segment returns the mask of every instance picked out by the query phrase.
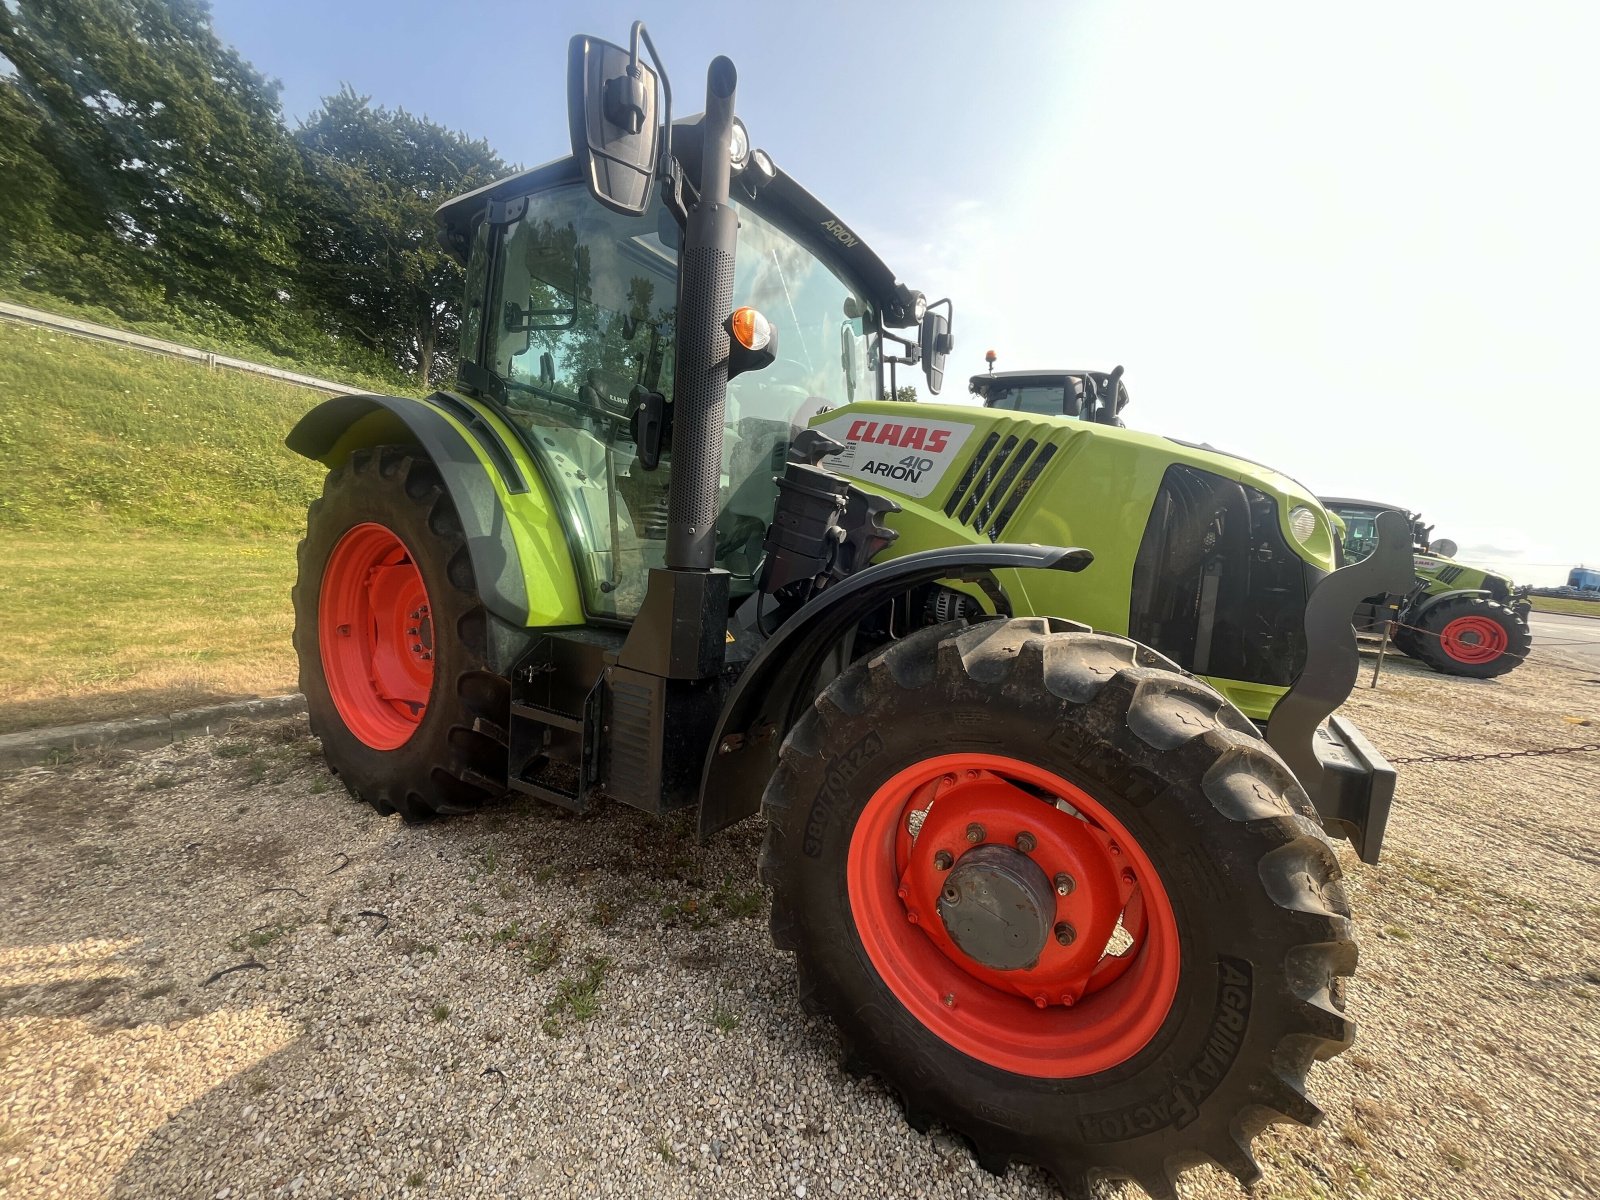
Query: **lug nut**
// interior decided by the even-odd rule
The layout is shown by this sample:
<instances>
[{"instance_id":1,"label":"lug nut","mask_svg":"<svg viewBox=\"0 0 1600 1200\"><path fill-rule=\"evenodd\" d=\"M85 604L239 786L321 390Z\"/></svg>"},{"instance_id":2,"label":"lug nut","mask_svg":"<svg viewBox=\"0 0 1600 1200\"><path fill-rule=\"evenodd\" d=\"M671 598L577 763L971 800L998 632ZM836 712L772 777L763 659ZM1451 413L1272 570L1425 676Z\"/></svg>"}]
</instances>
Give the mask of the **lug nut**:
<instances>
[{"instance_id":1,"label":"lug nut","mask_svg":"<svg viewBox=\"0 0 1600 1200\"><path fill-rule=\"evenodd\" d=\"M1134 871L1130 868L1124 868L1121 873L1121 878L1124 883L1131 884L1136 883L1136 876Z\"/></svg>"},{"instance_id":2,"label":"lug nut","mask_svg":"<svg viewBox=\"0 0 1600 1200\"><path fill-rule=\"evenodd\" d=\"M1068 922L1058 922L1053 929L1057 942L1064 946L1071 945L1076 939L1076 929Z\"/></svg>"},{"instance_id":3,"label":"lug nut","mask_svg":"<svg viewBox=\"0 0 1600 1200\"><path fill-rule=\"evenodd\" d=\"M1075 881L1071 875L1064 872L1056 875L1054 881L1055 890L1059 896L1069 896L1075 889Z\"/></svg>"},{"instance_id":4,"label":"lug nut","mask_svg":"<svg viewBox=\"0 0 1600 1200\"><path fill-rule=\"evenodd\" d=\"M1037 843L1035 836L1025 830L1017 835L1015 842L1017 849L1024 853L1030 853L1035 850Z\"/></svg>"},{"instance_id":5,"label":"lug nut","mask_svg":"<svg viewBox=\"0 0 1600 1200\"><path fill-rule=\"evenodd\" d=\"M956 999L953 993L946 993L943 997L943 1002L945 1006L951 1008L955 1007Z\"/></svg>"},{"instance_id":6,"label":"lug nut","mask_svg":"<svg viewBox=\"0 0 1600 1200\"><path fill-rule=\"evenodd\" d=\"M956 887L952 886L948 886L943 890L942 897L947 904L958 904L960 901L960 894Z\"/></svg>"},{"instance_id":7,"label":"lug nut","mask_svg":"<svg viewBox=\"0 0 1600 1200\"><path fill-rule=\"evenodd\" d=\"M972 844L977 844L983 842L986 836L984 828L981 824L975 823L970 823L966 830L966 840Z\"/></svg>"},{"instance_id":8,"label":"lug nut","mask_svg":"<svg viewBox=\"0 0 1600 1200\"><path fill-rule=\"evenodd\" d=\"M947 871L953 866L953 855L947 850L942 849L937 851L934 857L934 865L937 870L942 871Z\"/></svg>"},{"instance_id":9,"label":"lug nut","mask_svg":"<svg viewBox=\"0 0 1600 1200\"><path fill-rule=\"evenodd\" d=\"M1048 1002L1046 997L1043 994L1033 996L1033 1001L1038 1008L1042 1009L1046 1007Z\"/></svg>"},{"instance_id":10,"label":"lug nut","mask_svg":"<svg viewBox=\"0 0 1600 1200\"><path fill-rule=\"evenodd\" d=\"M1062 993L1061 1001L1064 1007L1071 1007L1075 1003L1075 999L1072 993Z\"/></svg>"}]
</instances>

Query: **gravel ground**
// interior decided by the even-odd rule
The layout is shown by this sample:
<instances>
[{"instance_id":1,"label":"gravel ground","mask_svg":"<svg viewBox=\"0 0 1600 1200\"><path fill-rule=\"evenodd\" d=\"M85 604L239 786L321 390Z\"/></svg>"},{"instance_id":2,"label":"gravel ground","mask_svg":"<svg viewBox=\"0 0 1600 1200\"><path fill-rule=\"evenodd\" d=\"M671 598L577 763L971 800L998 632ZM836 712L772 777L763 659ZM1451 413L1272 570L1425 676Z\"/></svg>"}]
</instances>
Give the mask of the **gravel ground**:
<instances>
[{"instance_id":1,"label":"gravel ground","mask_svg":"<svg viewBox=\"0 0 1600 1200\"><path fill-rule=\"evenodd\" d=\"M1056 1194L1032 1168L986 1176L951 1136L913 1134L879 1085L839 1073L829 1026L804 1016L793 995L790 958L769 948L766 899L753 885L759 830L752 821L702 849L678 826L615 807L586 818L515 805L415 829L348 801L327 776L301 722L285 721L141 754L109 754L0 780L0 1194L8 1197L649 1196L1045 1197ZM1384 865L1371 870L1344 851L1364 954L1350 1003L1362 1026L1355 1049L1312 1073L1313 1093L1329 1114L1319 1130L1275 1129L1256 1144L1267 1175L1256 1197L1577 1197L1597 1194L1600 1117L1600 755L1404 766ZM1584 672L1533 663L1495 683L1449 679L1391 659L1379 691L1358 691L1347 708L1391 757L1595 742L1600 689ZM1184 1177L1185 1197L1239 1197L1231 1178L1200 1171Z\"/></svg>"}]
</instances>

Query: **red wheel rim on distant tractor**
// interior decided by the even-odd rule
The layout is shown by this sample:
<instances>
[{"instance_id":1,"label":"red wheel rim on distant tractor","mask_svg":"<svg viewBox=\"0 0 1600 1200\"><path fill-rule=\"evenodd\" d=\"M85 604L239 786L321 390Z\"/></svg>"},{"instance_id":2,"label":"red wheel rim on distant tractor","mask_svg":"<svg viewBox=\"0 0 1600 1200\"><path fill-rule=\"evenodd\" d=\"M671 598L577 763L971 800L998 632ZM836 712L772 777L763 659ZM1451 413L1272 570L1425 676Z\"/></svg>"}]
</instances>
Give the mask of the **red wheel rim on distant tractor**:
<instances>
[{"instance_id":1,"label":"red wheel rim on distant tractor","mask_svg":"<svg viewBox=\"0 0 1600 1200\"><path fill-rule=\"evenodd\" d=\"M347 729L364 744L378 750L392 750L404 744L415 731L425 712L434 677L434 637L428 593L413 557L399 537L385 525L369 522L354 526L341 537L331 553L321 583L319 606L319 637L322 665L330 695Z\"/></svg>"},{"instance_id":2,"label":"red wheel rim on distant tractor","mask_svg":"<svg viewBox=\"0 0 1600 1200\"><path fill-rule=\"evenodd\" d=\"M1492 619L1480 616L1463 616L1450 621L1440 633L1441 644L1446 654L1456 661L1468 664L1480 664L1492 662L1505 653L1509 644L1508 634L1500 624Z\"/></svg>"},{"instance_id":3,"label":"red wheel rim on distant tractor","mask_svg":"<svg viewBox=\"0 0 1600 1200\"><path fill-rule=\"evenodd\" d=\"M846 874L852 916L867 955L889 989L921 1024L956 1049L996 1068L1037 1078L1074 1078L1100 1073L1126 1061L1149 1043L1169 1015L1179 982L1180 944L1171 902L1149 857L1117 819L1093 797L1055 774L1019 760L988 754L948 754L921 761L895 774L870 797L851 835ZM950 904L957 869L966 863L964 880L988 879L989 863L1006 879L1049 881L1047 902L1026 918L1043 930L1042 945L1022 939L1022 954L1039 948L1033 963L1003 970L965 951L951 930L960 910ZM982 849L981 863L963 856Z\"/></svg>"}]
</instances>

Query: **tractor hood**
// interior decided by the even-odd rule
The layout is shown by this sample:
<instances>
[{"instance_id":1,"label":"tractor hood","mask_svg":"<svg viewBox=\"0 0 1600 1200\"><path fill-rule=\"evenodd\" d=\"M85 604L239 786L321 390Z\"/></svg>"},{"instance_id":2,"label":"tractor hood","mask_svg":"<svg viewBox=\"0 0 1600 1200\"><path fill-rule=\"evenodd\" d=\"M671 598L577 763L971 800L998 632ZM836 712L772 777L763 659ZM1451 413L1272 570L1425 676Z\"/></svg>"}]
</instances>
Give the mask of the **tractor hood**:
<instances>
[{"instance_id":1,"label":"tractor hood","mask_svg":"<svg viewBox=\"0 0 1600 1200\"><path fill-rule=\"evenodd\" d=\"M821 464L902 505L887 521L902 534L887 556L964 542L992 541L1085 546L1096 558L1083 574L1061 579L1015 576L1004 584L1031 611L1066 615L1106 631L1128 634L1204 674L1248 714L1264 719L1298 673L1306 652L1303 632L1306 597L1336 565L1332 522L1311 493L1289 477L1234 457L1141 432L1067 418L965 406L864 401L820 414L811 423L845 448Z\"/></svg>"}]
</instances>

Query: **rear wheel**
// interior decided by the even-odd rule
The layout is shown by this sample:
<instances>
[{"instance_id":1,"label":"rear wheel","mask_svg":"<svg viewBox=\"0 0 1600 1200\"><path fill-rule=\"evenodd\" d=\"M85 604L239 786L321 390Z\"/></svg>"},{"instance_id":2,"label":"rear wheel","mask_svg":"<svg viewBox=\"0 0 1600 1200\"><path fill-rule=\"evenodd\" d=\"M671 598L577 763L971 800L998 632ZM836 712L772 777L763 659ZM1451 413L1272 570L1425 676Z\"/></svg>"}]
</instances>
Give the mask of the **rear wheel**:
<instances>
[{"instance_id":1,"label":"rear wheel","mask_svg":"<svg viewBox=\"0 0 1600 1200\"><path fill-rule=\"evenodd\" d=\"M1308 1066L1347 1047L1354 1028L1342 1013L1341 988L1357 959L1337 862L1299 786L1246 719L1210 689L1136 643L1035 618L936 627L913 635L840 675L792 731L766 798L770 831L762 871L774 890L774 938L797 954L802 996L837 1021L850 1062L883 1075L919 1129L936 1119L968 1138L981 1164L1000 1172L1014 1158L1042 1164L1071 1190L1098 1176L1135 1179L1155 1196L1173 1195L1179 1171L1212 1160L1249 1182L1258 1176L1249 1141L1271 1121L1315 1122L1322 1115L1303 1093Z\"/></svg>"},{"instance_id":2,"label":"rear wheel","mask_svg":"<svg viewBox=\"0 0 1600 1200\"><path fill-rule=\"evenodd\" d=\"M1413 647L1406 652L1442 672L1475 678L1493 678L1507 673L1522 662L1531 647L1532 637L1528 625L1506 606L1481 597L1460 597L1443 602L1427 610L1410 633Z\"/></svg>"},{"instance_id":3,"label":"rear wheel","mask_svg":"<svg viewBox=\"0 0 1600 1200\"><path fill-rule=\"evenodd\" d=\"M292 594L296 618L294 638L313 733L321 739L327 763L353 793L383 812L399 811L407 820L470 809L501 790L504 776L504 728L509 701L507 682L487 669L487 616L479 601L460 522L434 465L416 448L390 446L357 451L327 476L323 495L308 511L307 537L299 545L299 576Z\"/></svg>"}]
</instances>

